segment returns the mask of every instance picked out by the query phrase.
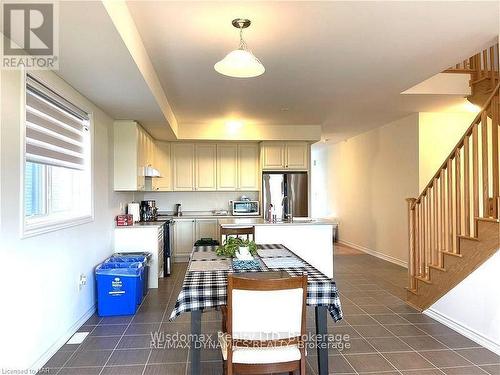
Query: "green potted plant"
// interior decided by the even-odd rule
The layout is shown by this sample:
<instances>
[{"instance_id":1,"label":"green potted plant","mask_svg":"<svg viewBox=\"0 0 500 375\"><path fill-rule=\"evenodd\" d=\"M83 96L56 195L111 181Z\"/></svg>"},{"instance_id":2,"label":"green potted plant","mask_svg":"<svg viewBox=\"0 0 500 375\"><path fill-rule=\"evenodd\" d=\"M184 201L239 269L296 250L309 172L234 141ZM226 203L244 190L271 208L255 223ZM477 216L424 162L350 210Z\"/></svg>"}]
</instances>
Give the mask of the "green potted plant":
<instances>
[{"instance_id":1,"label":"green potted plant","mask_svg":"<svg viewBox=\"0 0 500 375\"><path fill-rule=\"evenodd\" d=\"M216 253L219 256L236 257L243 260L249 260L253 259L252 256L257 254L257 247L254 241L246 240L241 239L236 237L227 237L223 244L217 248Z\"/></svg>"}]
</instances>

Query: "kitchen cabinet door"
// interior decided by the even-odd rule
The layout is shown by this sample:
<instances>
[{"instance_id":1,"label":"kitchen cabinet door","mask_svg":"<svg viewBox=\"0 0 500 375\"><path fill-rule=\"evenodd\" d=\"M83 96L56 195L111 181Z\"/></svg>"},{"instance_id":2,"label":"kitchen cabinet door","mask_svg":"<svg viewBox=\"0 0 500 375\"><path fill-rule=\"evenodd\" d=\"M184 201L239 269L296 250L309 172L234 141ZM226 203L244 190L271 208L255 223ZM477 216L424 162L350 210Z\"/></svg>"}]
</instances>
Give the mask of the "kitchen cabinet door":
<instances>
[{"instance_id":1,"label":"kitchen cabinet door","mask_svg":"<svg viewBox=\"0 0 500 375\"><path fill-rule=\"evenodd\" d=\"M152 184L153 190L158 191L172 191L171 154L171 147L170 143L164 142L156 142L154 145L154 166L159 172L161 176L160 178L152 178Z\"/></svg>"},{"instance_id":2,"label":"kitchen cabinet door","mask_svg":"<svg viewBox=\"0 0 500 375\"><path fill-rule=\"evenodd\" d=\"M262 169L279 170L285 168L285 146L283 142L263 142L261 150L262 154Z\"/></svg>"},{"instance_id":3,"label":"kitchen cabinet door","mask_svg":"<svg viewBox=\"0 0 500 375\"><path fill-rule=\"evenodd\" d=\"M238 150L237 144L217 144L217 190L222 190L233 191L237 190L238 184L237 170Z\"/></svg>"},{"instance_id":4,"label":"kitchen cabinet door","mask_svg":"<svg viewBox=\"0 0 500 375\"><path fill-rule=\"evenodd\" d=\"M216 163L217 149L215 144L207 144L201 143L195 145L195 190L199 190L212 191L216 190Z\"/></svg>"},{"instance_id":5,"label":"kitchen cabinet door","mask_svg":"<svg viewBox=\"0 0 500 375\"><path fill-rule=\"evenodd\" d=\"M195 241L196 241L202 238L207 238L218 239L218 219L196 219L195 225L196 225L195 237Z\"/></svg>"},{"instance_id":6,"label":"kitchen cabinet door","mask_svg":"<svg viewBox=\"0 0 500 375\"><path fill-rule=\"evenodd\" d=\"M195 219L186 219L184 220L174 220L174 260L178 262L187 261L192 251L193 246L195 241Z\"/></svg>"},{"instance_id":7,"label":"kitchen cabinet door","mask_svg":"<svg viewBox=\"0 0 500 375\"><path fill-rule=\"evenodd\" d=\"M238 189L246 191L259 190L259 149L258 144L238 144Z\"/></svg>"},{"instance_id":8,"label":"kitchen cabinet door","mask_svg":"<svg viewBox=\"0 0 500 375\"><path fill-rule=\"evenodd\" d=\"M307 142L287 142L285 150L286 150L286 162L285 166L287 169L302 170L307 170L309 167L309 148Z\"/></svg>"},{"instance_id":9,"label":"kitchen cabinet door","mask_svg":"<svg viewBox=\"0 0 500 375\"><path fill-rule=\"evenodd\" d=\"M194 173L195 151L194 144L190 143L172 143L173 173L173 190L178 191L190 191L194 189Z\"/></svg>"}]
</instances>

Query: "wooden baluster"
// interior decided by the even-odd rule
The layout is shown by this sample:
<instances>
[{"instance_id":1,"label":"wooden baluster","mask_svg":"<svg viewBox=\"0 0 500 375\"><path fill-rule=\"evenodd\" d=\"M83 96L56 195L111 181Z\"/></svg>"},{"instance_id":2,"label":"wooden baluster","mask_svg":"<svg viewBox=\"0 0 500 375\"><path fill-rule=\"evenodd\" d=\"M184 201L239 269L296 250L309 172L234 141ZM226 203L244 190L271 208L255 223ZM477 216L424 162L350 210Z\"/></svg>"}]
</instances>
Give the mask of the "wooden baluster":
<instances>
[{"instance_id":1,"label":"wooden baluster","mask_svg":"<svg viewBox=\"0 0 500 375\"><path fill-rule=\"evenodd\" d=\"M430 251L429 264L434 264L435 244L435 234L434 223L435 225L434 216L434 211L435 213L434 204L434 186L431 186L429 190L429 227L430 241L429 245L430 247Z\"/></svg>"},{"instance_id":2,"label":"wooden baluster","mask_svg":"<svg viewBox=\"0 0 500 375\"><path fill-rule=\"evenodd\" d=\"M479 176L478 145L478 125L477 123L473 125L472 134L472 157L473 171L472 175L473 183L473 219L478 218L479 216L479 209L480 205L479 198ZM477 227L474 219L474 237L477 237Z\"/></svg>"},{"instance_id":3,"label":"wooden baluster","mask_svg":"<svg viewBox=\"0 0 500 375\"><path fill-rule=\"evenodd\" d=\"M474 61L475 65L475 80L479 80L481 76L481 63L480 54L476 54L475 57Z\"/></svg>"},{"instance_id":4,"label":"wooden baluster","mask_svg":"<svg viewBox=\"0 0 500 375\"><path fill-rule=\"evenodd\" d=\"M415 246L416 250L416 272L417 276L421 276L422 269L421 268L421 231L422 233L421 224L421 205L419 201L415 206L416 210L416 216L415 221L417 230L416 231L416 236L415 238L416 242Z\"/></svg>"},{"instance_id":5,"label":"wooden baluster","mask_svg":"<svg viewBox=\"0 0 500 375\"><path fill-rule=\"evenodd\" d=\"M432 231L434 234L434 244L432 248L433 254L432 260L432 264L436 266L438 263L439 239L439 233L438 200L437 202L439 192L438 191L438 180L434 179L432 190L432 209L433 219L432 217L433 225Z\"/></svg>"},{"instance_id":6,"label":"wooden baluster","mask_svg":"<svg viewBox=\"0 0 500 375\"><path fill-rule=\"evenodd\" d=\"M423 200L421 199L419 204L420 214L419 212L420 226L419 224L420 232L420 239L419 243L420 257L419 255L420 263L420 276L425 277L425 247L424 238L425 240L424 233L425 235L424 226L424 217L423 204Z\"/></svg>"},{"instance_id":7,"label":"wooden baluster","mask_svg":"<svg viewBox=\"0 0 500 375\"><path fill-rule=\"evenodd\" d=\"M499 96L497 95L493 97L491 104L492 122L492 176L493 180L492 187L493 189L492 196L494 199L500 197L499 186L499 142L498 138L499 116ZM498 205L493 203L493 217L499 218Z\"/></svg>"},{"instance_id":8,"label":"wooden baluster","mask_svg":"<svg viewBox=\"0 0 500 375\"><path fill-rule=\"evenodd\" d=\"M448 207L448 245L447 252L453 252L453 245L454 241L453 234L454 233L453 229L454 225L453 226L454 221L453 210L453 198L452 177L453 179L452 161L450 158L447 163L447 175Z\"/></svg>"},{"instance_id":9,"label":"wooden baluster","mask_svg":"<svg viewBox=\"0 0 500 375\"><path fill-rule=\"evenodd\" d=\"M443 268L443 256L442 252L446 246L446 212L445 199L445 170L441 169L439 180L440 182L440 200L441 222L440 224L441 228L441 242L439 248L439 254L438 263L439 267Z\"/></svg>"},{"instance_id":10,"label":"wooden baluster","mask_svg":"<svg viewBox=\"0 0 500 375\"><path fill-rule=\"evenodd\" d=\"M466 236L470 236L471 219L470 216L470 179L469 168L470 164L469 151L470 153L469 137L467 134L464 139L464 217L465 225L464 229L465 229L464 233Z\"/></svg>"},{"instance_id":11,"label":"wooden baluster","mask_svg":"<svg viewBox=\"0 0 500 375\"><path fill-rule=\"evenodd\" d=\"M430 235L430 216L429 195L429 191L428 191L425 196L425 215L426 213L425 222L426 243L425 250L425 275L428 280L429 277L429 265L431 262L431 258Z\"/></svg>"},{"instance_id":12,"label":"wooden baluster","mask_svg":"<svg viewBox=\"0 0 500 375\"><path fill-rule=\"evenodd\" d=\"M459 249L458 248L458 240L456 237L461 234L461 170L460 153L460 149L456 149L455 154L455 201L456 207L455 214L456 232L454 250L454 253L458 253Z\"/></svg>"},{"instance_id":13,"label":"wooden baluster","mask_svg":"<svg viewBox=\"0 0 500 375\"><path fill-rule=\"evenodd\" d=\"M490 77L490 88L493 89L494 89L496 85L495 80L495 59L494 50L495 50L494 46L491 46L489 50L490 65L489 69Z\"/></svg>"},{"instance_id":14,"label":"wooden baluster","mask_svg":"<svg viewBox=\"0 0 500 375\"><path fill-rule=\"evenodd\" d=\"M481 160L482 166L482 187L483 209L483 217L490 217L489 206L489 186L488 153L488 134L487 113L486 109L481 116L481 122L482 144L481 143L482 151L482 156Z\"/></svg>"},{"instance_id":15,"label":"wooden baluster","mask_svg":"<svg viewBox=\"0 0 500 375\"><path fill-rule=\"evenodd\" d=\"M409 252L408 265L409 283L409 287L412 291L416 289L415 268L415 210L413 206L416 200L413 198L407 198L408 210L408 215L409 237Z\"/></svg>"},{"instance_id":16,"label":"wooden baluster","mask_svg":"<svg viewBox=\"0 0 500 375\"><path fill-rule=\"evenodd\" d=\"M482 75L483 77L487 77L487 65L488 59L487 54L487 50L483 50L482 54L483 62L482 71Z\"/></svg>"}]
</instances>

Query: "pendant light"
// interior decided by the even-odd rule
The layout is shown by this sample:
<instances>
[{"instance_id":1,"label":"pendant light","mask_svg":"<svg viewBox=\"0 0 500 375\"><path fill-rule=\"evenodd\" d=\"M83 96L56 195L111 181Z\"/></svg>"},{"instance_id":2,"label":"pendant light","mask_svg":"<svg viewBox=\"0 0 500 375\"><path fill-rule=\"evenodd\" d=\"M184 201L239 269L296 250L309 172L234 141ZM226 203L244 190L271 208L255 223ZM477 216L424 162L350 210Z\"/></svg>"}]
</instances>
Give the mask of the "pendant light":
<instances>
[{"instance_id":1,"label":"pendant light","mask_svg":"<svg viewBox=\"0 0 500 375\"><path fill-rule=\"evenodd\" d=\"M265 72L265 68L264 67L257 57L254 56L247 46L243 38L243 30L251 25L251 21L247 19L241 19L239 18L232 21L233 26L239 29L240 35L240 43L238 49L234 50L229 53L221 60L214 65L214 69L221 74L232 77L243 78L247 78L259 76Z\"/></svg>"}]
</instances>

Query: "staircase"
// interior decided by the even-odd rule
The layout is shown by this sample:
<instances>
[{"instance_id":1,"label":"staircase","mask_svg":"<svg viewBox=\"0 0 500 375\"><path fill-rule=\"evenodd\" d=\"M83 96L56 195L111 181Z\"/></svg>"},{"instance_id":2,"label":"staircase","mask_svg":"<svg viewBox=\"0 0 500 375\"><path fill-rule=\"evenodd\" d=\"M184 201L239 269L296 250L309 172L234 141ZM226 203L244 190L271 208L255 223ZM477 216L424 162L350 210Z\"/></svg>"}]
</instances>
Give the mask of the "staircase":
<instances>
[{"instance_id":1,"label":"staircase","mask_svg":"<svg viewBox=\"0 0 500 375\"><path fill-rule=\"evenodd\" d=\"M500 85L498 63L498 44L445 71L456 73L466 73L471 75L471 95L468 99L475 104L479 104L483 107L463 136L420 195L416 198L408 198L409 249L407 302L420 310L426 309L444 295L483 263L500 248L500 185L499 168L500 160L499 149L500 107L499 93Z\"/></svg>"}]
</instances>

